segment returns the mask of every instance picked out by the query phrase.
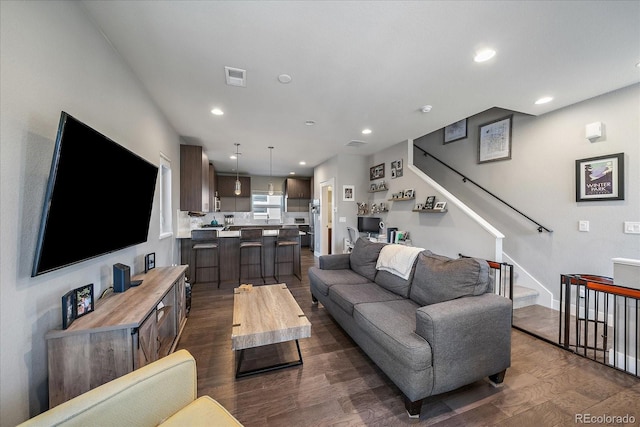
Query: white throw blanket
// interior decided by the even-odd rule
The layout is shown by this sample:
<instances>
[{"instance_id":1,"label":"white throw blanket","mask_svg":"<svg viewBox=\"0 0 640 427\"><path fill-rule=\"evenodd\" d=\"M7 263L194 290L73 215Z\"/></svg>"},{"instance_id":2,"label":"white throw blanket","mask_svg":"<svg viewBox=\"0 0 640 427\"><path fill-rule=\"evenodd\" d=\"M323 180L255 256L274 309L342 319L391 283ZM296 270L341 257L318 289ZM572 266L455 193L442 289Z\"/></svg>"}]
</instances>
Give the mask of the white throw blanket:
<instances>
[{"instance_id":1,"label":"white throw blanket","mask_svg":"<svg viewBox=\"0 0 640 427\"><path fill-rule=\"evenodd\" d=\"M377 261L376 269L387 271L406 280L409 278L415 260L419 253L424 250L423 248L413 247L397 244L388 244L382 248Z\"/></svg>"}]
</instances>

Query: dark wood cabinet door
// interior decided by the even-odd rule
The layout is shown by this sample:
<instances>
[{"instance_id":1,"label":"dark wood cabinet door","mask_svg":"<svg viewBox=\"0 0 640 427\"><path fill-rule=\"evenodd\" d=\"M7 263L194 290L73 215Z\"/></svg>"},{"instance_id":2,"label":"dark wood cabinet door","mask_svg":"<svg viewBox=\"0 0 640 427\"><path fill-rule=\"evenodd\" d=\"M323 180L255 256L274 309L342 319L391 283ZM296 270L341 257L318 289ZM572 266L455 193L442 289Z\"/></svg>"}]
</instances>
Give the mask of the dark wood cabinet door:
<instances>
[{"instance_id":1,"label":"dark wood cabinet door","mask_svg":"<svg viewBox=\"0 0 640 427\"><path fill-rule=\"evenodd\" d=\"M185 145L180 145L180 209L186 211L209 212L209 164L208 159L201 146Z\"/></svg>"}]
</instances>

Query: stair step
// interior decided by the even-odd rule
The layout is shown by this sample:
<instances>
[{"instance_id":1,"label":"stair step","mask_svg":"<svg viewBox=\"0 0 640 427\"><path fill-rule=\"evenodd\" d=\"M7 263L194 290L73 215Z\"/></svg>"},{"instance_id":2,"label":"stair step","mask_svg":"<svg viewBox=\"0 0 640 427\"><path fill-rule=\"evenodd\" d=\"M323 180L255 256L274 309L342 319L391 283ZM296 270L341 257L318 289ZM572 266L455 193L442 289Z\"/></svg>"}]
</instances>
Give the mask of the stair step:
<instances>
[{"instance_id":1,"label":"stair step","mask_svg":"<svg viewBox=\"0 0 640 427\"><path fill-rule=\"evenodd\" d=\"M526 287L517 285L513 285L513 308L516 309L535 304L536 299L539 294L536 290Z\"/></svg>"}]
</instances>

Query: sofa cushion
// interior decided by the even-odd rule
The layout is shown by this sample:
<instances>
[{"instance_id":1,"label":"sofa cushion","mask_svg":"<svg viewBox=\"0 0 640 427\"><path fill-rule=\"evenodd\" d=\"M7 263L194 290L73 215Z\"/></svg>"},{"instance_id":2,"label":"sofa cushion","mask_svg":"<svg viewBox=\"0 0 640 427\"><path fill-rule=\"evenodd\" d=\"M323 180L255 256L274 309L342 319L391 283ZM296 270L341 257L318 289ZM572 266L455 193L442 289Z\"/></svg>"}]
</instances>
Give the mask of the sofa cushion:
<instances>
[{"instance_id":1,"label":"sofa cushion","mask_svg":"<svg viewBox=\"0 0 640 427\"><path fill-rule=\"evenodd\" d=\"M316 267L309 267L308 274L311 285L325 296L329 294L329 288L335 285L341 284L350 285L368 283L368 280L350 269L334 270L323 270Z\"/></svg>"},{"instance_id":2,"label":"sofa cushion","mask_svg":"<svg viewBox=\"0 0 640 427\"><path fill-rule=\"evenodd\" d=\"M466 296L481 295L487 291L489 279L488 264L483 260L472 258L466 258L452 259L425 251L418 256L416 268L411 286L410 295L411 299L421 305L427 305L447 301Z\"/></svg>"},{"instance_id":3,"label":"sofa cushion","mask_svg":"<svg viewBox=\"0 0 640 427\"><path fill-rule=\"evenodd\" d=\"M350 268L357 273L371 281L374 280L376 273L376 263L380 252L385 243L373 242L363 238L357 239L357 241L350 255Z\"/></svg>"},{"instance_id":4,"label":"sofa cushion","mask_svg":"<svg viewBox=\"0 0 640 427\"><path fill-rule=\"evenodd\" d=\"M330 288L329 293L329 298L349 314L353 316L353 311L354 305L362 303L378 302L396 300L402 299L402 297L388 291L373 283L366 284L350 285L335 285Z\"/></svg>"},{"instance_id":5,"label":"sofa cushion","mask_svg":"<svg viewBox=\"0 0 640 427\"><path fill-rule=\"evenodd\" d=\"M432 358L431 347L427 341L415 333L416 323L416 311L419 306L413 301L406 299L392 301L371 303L364 303L356 305L353 312L355 322L370 338L383 348L386 354L393 355L399 363L416 371L428 369L432 364Z\"/></svg>"},{"instance_id":6,"label":"sofa cushion","mask_svg":"<svg viewBox=\"0 0 640 427\"><path fill-rule=\"evenodd\" d=\"M404 279L398 276L387 271L381 270L378 271L375 277L375 283L384 288L402 297L407 298L409 297L410 286L413 276L415 272L415 263L408 280L404 280Z\"/></svg>"}]
</instances>

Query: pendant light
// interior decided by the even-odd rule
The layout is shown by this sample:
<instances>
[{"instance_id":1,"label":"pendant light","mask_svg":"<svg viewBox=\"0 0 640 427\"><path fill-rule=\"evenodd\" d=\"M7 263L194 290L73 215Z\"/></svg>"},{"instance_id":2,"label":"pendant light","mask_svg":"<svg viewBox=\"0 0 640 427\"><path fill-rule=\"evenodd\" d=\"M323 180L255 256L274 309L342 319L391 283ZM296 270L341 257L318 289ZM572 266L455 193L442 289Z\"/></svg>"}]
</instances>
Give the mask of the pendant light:
<instances>
[{"instance_id":1,"label":"pendant light","mask_svg":"<svg viewBox=\"0 0 640 427\"><path fill-rule=\"evenodd\" d=\"M268 186L268 195L271 196L274 194L274 188L272 180L272 151L274 147L273 146L269 146L270 154L270 180Z\"/></svg>"},{"instance_id":2,"label":"pendant light","mask_svg":"<svg viewBox=\"0 0 640 427\"><path fill-rule=\"evenodd\" d=\"M239 180L238 157L239 159L239 143L235 143L236 149L236 178L234 194L238 197L241 193L241 183Z\"/></svg>"}]
</instances>

